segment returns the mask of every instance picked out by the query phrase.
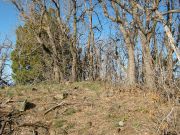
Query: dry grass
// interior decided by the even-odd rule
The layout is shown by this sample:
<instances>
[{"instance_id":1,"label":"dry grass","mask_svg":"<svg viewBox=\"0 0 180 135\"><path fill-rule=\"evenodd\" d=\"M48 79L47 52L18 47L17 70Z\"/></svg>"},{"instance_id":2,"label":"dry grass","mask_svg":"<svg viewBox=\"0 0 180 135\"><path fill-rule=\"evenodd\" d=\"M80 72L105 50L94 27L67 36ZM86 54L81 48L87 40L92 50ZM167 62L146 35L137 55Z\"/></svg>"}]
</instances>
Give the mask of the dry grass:
<instances>
[{"instance_id":1,"label":"dry grass","mask_svg":"<svg viewBox=\"0 0 180 135\"><path fill-rule=\"evenodd\" d=\"M178 132L178 123L179 121L177 115L180 115L179 107L165 102L159 94L136 87L130 88L112 88L109 86L99 82L79 82L81 83L59 84L41 84L34 86L17 86L13 88L7 88L0 91L0 96L2 103L10 99L14 101L26 99L29 103L33 103L33 106L28 109L15 119L16 124L13 124L14 130L12 134L24 135L28 135L36 132L40 135L48 134L53 135L120 135L156 135L161 134L163 135ZM5 104L6 110L11 111L14 109L17 102L9 102ZM45 111L63 101L66 103L44 115ZM173 112L167 118L167 116L173 108ZM119 122L124 122L123 126L119 126ZM67 94L66 97L62 97L63 92ZM0 112L3 112L4 108L0 107ZM23 124L27 126L19 126ZM27 123L32 125L26 125Z\"/></svg>"}]
</instances>

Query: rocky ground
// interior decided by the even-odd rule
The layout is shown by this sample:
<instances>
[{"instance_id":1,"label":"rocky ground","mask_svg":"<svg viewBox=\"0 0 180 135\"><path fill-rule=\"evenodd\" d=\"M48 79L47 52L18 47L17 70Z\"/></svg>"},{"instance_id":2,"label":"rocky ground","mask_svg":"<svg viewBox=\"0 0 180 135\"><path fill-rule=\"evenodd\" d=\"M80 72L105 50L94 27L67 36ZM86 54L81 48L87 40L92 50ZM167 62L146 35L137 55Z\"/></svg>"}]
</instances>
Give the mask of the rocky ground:
<instances>
[{"instance_id":1,"label":"rocky ground","mask_svg":"<svg viewBox=\"0 0 180 135\"><path fill-rule=\"evenodd\" d=\"M79 83L55 84L45 84L29 86L18 86L11 88L5 88L0 90L0 134L5 135L82 135L176 135L180 134L180 109L178 105L167 102L160 94L140 87L127 88L123 87L110 87L104 83L94 82L81 82Z\"/></svg>"}]
</instances>

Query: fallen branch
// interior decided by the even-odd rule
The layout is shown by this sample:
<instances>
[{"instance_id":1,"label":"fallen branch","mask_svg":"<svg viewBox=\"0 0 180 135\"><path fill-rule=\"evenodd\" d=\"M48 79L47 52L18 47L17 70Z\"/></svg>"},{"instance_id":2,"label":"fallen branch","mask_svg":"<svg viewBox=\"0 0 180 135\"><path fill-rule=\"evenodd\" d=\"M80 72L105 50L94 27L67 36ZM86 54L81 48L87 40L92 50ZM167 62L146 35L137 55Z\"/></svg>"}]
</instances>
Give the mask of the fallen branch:
<instances>
[{"instance_id":1,"label":"fallen branch","mask_svg":"<svg viewBox=\"0 0 180 135\"><path fill-rule=\"evenodd\" d=\"M65 102L63 100L62 102L58 104L55 106L54 106L46 111L44 114L45 115L51 111L57 108L58 107L62 106L62 104L63 106Z\"/></svg>"},{"instance_id":2,"label":"fallen branch","mask_svg":"<svg viewBox=\"0 0 180 135\"><path fill-rule=\"evenodd\" d=\"M5 106L6 104L12 101L12 97L6 100L6 101L1 103L0 106L1 107Z\"/></svg>"},{"instance_id":3,"label":"fallen branch","mask_svg":"<svg viewBox=\"0 0 180 135\"><path fill-rule=\"evenodd\" d=\"M24 123L18 126L21 127L41 127L47 129L48 129L48 125L46 125L40 122L35 122L37 123Z\"/></svg>"},{"instance_id":4,"label":"fallen branch","mask_svg":"<svg viewBox=\"0 0 180 135\"><path fill-rule=\"evenodd\" d=\"M2 135L6 125L7 121L4 121L2 125L2 128L0 130L0 135Z\"/></svg>"},{"instance_id":5,"label":"fallen branch","mask_svg":"<svg viewBox=\"0 0 180 135\"><path fill-rule=\"evenodd\" d=\"M166 119L167 121L171 118L170 117L174 110L174 107L173 107L170 112L165 116L167 117L164 117L160 124L158 128L157 133L159 132L161 126Z\"/></svg>"}]
</instances>

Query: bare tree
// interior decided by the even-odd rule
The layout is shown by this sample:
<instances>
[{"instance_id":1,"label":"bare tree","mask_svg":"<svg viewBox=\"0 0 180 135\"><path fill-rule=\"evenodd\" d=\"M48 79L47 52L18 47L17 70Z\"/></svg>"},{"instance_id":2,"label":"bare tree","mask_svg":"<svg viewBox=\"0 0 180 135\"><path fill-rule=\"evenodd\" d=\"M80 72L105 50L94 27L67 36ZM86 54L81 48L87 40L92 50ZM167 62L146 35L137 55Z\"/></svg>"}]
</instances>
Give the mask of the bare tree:
<instances>
[{"instance_id":1,"label":"bare tree","mask_svg":"<svg viewBox=\"0 0 180 135\"><path fill-rule=\"evenodd\" d=\"M10 56L13 46L12 42L10 40L6 39L5 39L3 43L0 44L0 85L8 85L9 81L11 79L10 70L9 72L10 68Z\"/></svg>"},{"instance_id":2,"label":"bare tree","mask_svg":"<svg viewBox=\"0 0 180 135\"><path fill-rule=\"evenodd\" d=\"M173 7L173 1L169 1L165 0L161 1L157 0L102 0L67 0L31 0L27 1L19 0L11 0L21 14L21 16L25 22L29 22L35 26L33 31L37 41L44 50L48 50L52 65L51 70L53 81L58 82L71 79L73 81L84 80L88 79L95 80L103 73L100 70L102 63L106 63L106 71L104 72L109 80L114 80L118 78L121 80L127 79L126 84L131 85L142 82L148 87L152 89L158 85L157 83L165 77L173 81L173 71L174 65L179 59L179 49L178 49L172 23L174 19L172 14L179 13L180 11ZM105 21L111 22L111 24L117 30L113 30L106 35L116 32L120 34L115 37L108 38L108 42L104 37L100 36L100 38L97 36L102 31L98 28L102 27L99 17L101 15ZM167 9L161 9L164 11L160 11L159 7L163 4L162 2L167 2ZM119 44L122 44L122 51L117 52ZM103 28L109 31L108 25L104 24ZM158 28L160 28L161 34L159 37ZM105 42L98 43L100 39L105 41ZM164 29L166 36L165 38L162 29ZM118 43L117 39L122 39L122 41ZM102 10L102 15L98 12ZM67 59L67 53L69 53L69 57ZM69 52L66 51L69 46ZM169 72L163 74L160 72ZM163 18L167 15L167 19ZM104 44L108 44L105 48ZM175 52L176 57L173 56ZM29 6L25 6L26 3ZM99 24L96 23L98 20Z\"/></svg>"},{"instance_id":3,"label":"bare tree","mask_svg":"<svg viewBox=\"0 0 180 135\"><path fill-rule=\"evenodd\" d=\"M121 10L122 11L124 12L121 12L123 14L120 14L120 10L121 9L117 9L122 7L117 7L117 5L116 1L111 1L111 4L113 9L115 13L115 17L109 15L107 7L105 2L101 2L103 8L104 14L106 17L119 24L120 31L122 32L124 37L124 41L125 41L128 52L128 72L127 70L128 78L127 76L128 80L128 81L130 85L134 85L136 82L135 71L135 67L134 50L134 44L133 39L136 33L137 32L133 32L132 34L131 30L133 26L134 25L128 24L128 22L125 16L125 15L127 11L125 11L122 9Z\"/></svg>"}]
</instances>

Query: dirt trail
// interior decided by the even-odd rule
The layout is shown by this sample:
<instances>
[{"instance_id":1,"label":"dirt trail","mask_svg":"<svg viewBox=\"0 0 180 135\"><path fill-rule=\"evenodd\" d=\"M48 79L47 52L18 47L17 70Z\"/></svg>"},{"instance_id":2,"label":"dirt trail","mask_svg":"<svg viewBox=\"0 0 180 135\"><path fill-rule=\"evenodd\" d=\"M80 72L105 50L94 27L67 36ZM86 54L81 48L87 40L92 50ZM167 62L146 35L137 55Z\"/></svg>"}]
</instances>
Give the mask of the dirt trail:
<instances>
[{"instance_id":1,"label":"dirt trail","mask_svg":"<svg viewBox=\"0 0 180 135\"><path fill-rule=\"evenodd\" d=\"M4 129L3 134L8 134L10 131L12 135L59 135L150 135L163 134L163 132L175 133L175 129L178 130L177 119L172 119L169 121L163 120L173 107L172 115L178 115L179 107L170 105L162 101L158 94L151 92L145 92L141 88L122 89L116 89L106 88L103 86L98 86L88 87L95 84L88 83L84 85L75 84L70 86L59 85L49 86L48 85L42 86L20 87L5 90L1 90L0 95L1 100L0 105L0 117L1 123L0 129L2 129L4 118L8 119ZM22 112L18 112L18 104L25 100L27 98L26 110ZM11 124L11 132L10 130L10 126Z\"/></svg>"}]
</instances>

